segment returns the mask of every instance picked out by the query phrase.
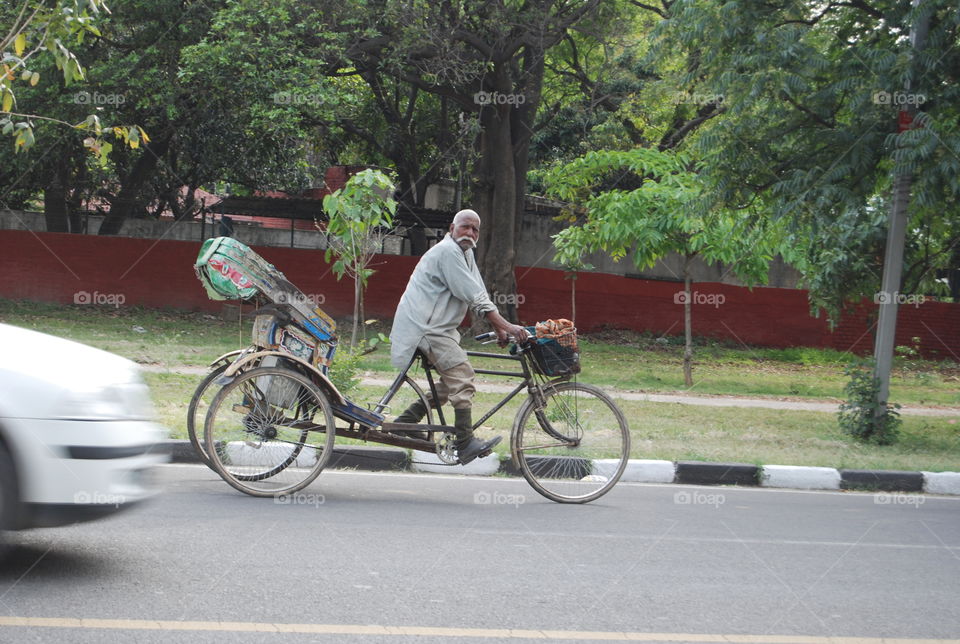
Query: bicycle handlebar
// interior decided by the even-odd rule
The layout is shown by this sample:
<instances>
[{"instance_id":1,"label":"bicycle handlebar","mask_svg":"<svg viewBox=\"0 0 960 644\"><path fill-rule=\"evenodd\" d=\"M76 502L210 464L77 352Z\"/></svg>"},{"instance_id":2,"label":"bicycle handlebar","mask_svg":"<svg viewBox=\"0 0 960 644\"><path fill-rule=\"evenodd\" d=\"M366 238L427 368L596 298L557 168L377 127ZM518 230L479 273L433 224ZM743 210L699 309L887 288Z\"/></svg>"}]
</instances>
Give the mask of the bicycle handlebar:
<instances>
[{"instance_id":1,"label":"bicycle handlebar","mask_svg":"<svg viewBox=\"0 0 960 644\"><path fill-rule=\"evenodd\" d=\"M496 332L491 331L486 333L475 336L475 340L482 343L489 343L497 340L497 336ZM511 342L518 343L517 339L513 335L508 335L508 340ZM524 342L530 339L529 335L522 341Z\"/></svg>"}]
</instances>

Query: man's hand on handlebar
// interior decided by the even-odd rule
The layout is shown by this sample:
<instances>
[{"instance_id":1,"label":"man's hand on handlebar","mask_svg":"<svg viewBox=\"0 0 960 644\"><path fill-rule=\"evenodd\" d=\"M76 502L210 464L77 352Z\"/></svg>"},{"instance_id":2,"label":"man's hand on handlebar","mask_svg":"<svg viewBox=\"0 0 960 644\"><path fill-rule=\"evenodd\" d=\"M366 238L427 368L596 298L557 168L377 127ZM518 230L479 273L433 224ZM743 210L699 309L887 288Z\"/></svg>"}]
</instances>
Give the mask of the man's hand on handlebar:
<instances>
[{"instance_id":1,"label":"man's hand on handlebar","mask_svg":"<svg viewBox=\"0 0 960 644\"><path fill-rule=\"evenodd\" d=\"M505 328L501 327L496 329L496 333L498 340L498 345L503 347L512 342L522 343L528 338L528 333L524 327L512 324Z\"/></svg>"},{"instance_id":2,"label":"man's hand on handlebar","mask_svg":"<svg viewBox=\"0 0 960 644\"><path fill-rule=\"evenodd\" d=\"M475 340L482 343L488 343L496 339L500 347L505 346L511 342L521 343L525 341L529 338L529 334L523 326L510 325L509 329L500 329L479 335L475 336Z\"/></svg>"},{"instance_id":3,"label":"man's hand on handlebar","mask_svg":"<svg viewBox=\"0 0 960 644\"><path fill-rule=\"evenodd\" d=\"M525 328L514 324L508 321L500 315L498 311L494 310L486 312L485 316L494 328L498 343L502 347L507 345L510 341L522 342L527 339L528 334Z\"/></svg>"}]
</instances>

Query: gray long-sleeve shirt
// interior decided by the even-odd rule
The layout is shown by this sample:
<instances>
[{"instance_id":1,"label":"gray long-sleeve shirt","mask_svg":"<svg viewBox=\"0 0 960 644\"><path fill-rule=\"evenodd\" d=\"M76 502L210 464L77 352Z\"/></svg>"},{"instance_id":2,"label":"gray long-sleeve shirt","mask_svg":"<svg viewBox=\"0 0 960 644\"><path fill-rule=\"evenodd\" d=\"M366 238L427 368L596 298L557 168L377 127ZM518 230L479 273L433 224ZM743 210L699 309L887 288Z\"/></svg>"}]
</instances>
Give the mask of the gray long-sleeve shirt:
<instances>
[{"instance_id":1,"label":"gray long-sleeve shirt","mask_svg":"<svg viewBox=\"0 0 960 644\"><path fill-rule=\"evenodd\" d=\"M395 368L404 369L424 335L444 335L459 343L460 337L456 330L470 309L480 316L497 309L488 295L471 249L464 252L448 233L444 239L426 252L415 267L398 306L390 336L391 344L391 362ZM446 369L462 362L466 356L461 352L449 352L437 357L437 368Z\"/></svg>"}]
</instances>

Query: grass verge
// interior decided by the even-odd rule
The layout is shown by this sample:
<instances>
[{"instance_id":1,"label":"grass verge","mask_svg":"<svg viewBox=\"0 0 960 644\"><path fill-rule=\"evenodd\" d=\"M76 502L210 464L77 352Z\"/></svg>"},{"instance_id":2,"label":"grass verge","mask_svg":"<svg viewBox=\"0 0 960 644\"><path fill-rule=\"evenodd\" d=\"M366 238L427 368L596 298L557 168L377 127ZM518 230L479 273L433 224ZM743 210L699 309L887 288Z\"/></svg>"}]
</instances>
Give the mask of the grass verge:
<instances>
[{"instance_id":1,"label":"grass verge","mask_svg":"<svg viewBox=\"0 0 960 644\"><path fill-rule=\"evenodd\" d=\"M834 415L825 413L738 408L719 408L621 400L616 401L627 417L631 430L633 458L769 464L801 465L859 469L886 469L944 471L960 471L960 418L937 418L905 417L900 439L895 445L883 447L854 443L840 432ZM169 373L147 373L146 378L151 387L159 417L175 438L186 438L186 404L201 376ZM484 425L507 439L522 397L518 396ZM354 403L373 402L383 393L383 388L361 385L349 394ZM479 415L500 401L500 394L477 393L474 412ZM500 450L506 455L506 446L502 444Z\"/></svg>"},{"instance_id":2,"label":"grass verge","mask_svg":"<svg viewBox=\"0 0 960 644\"><path fill-rule=\"evenodd\" d=\"M839 467L945 471L960 471L960 417L925 418L905 416L900 439L894 446L882 447L855 444L839 431L834 414L742 408L719 408L619 400L632 428L633 457L672 460L698 460ZM737 348L704 341L697 347L696 386L688 391L682 387L681 346L637 333L607 332L583 337L584 370L581 381L626 390L797 398L837 401L842 398L842 367L850 356L836 352L804 348L785 349ZM248 343L250 322L228 322L207 314L120 308L54 305L0 300L0 320L83 342L161 369L202 368L219 355ZM955 364L914 360L899 360L892 387L892 400L906 405L960 405L960 368ZM144 374L152 389L159 418L176 438L186 438L185 417L187 403L202 375L159 371ZM390 379L395 373L384 349L363 357L359 367L369 375ZM506 437L519 401L515 400L491 420L491 426ZM381 387L360 387L349 395L356 402L375 401L382 393ZM480 393L475 406L486 409L500 399L494 394ZM466 348L498 351L466 340ZM476 360L475 365L494 366L495 361Z\"/></svg>"}]
</instances>

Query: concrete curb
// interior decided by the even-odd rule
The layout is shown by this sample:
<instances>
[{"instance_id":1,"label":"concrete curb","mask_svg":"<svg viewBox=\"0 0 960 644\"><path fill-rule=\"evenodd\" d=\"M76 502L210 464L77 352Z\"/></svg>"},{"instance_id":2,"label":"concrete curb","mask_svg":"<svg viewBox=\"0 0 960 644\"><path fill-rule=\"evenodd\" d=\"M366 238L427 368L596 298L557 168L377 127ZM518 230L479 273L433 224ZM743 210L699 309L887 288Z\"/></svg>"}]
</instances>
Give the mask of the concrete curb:
<instances>
[{"instance_id":1,"label":"concrete curb","mask_svg":"<svg viewBox=\"0 0 960 644\"><path fill-rule=\"evenodd\" d=\"M947 495L960 495L960 472L917 472L874 470L839 470L834 468L779 465L757 465L737 463L712 463L692 461L675 462L659 460L630 459L620 480L625 482L755 486L809 490L863 490L879 492L918 492ZM344 446L336 447L329 468L371 471L405 471L482 476L502 475L521 476L511 459L498 462L494 454L465 466L442 464L434 454L418 454L412 459L405 449L385 447ZM170 440L165 445L173 463L200 463L199 459L190 442L185 440ZM602 475L612 467L610 461L600 460L592 464L593 472Z\"/></svg>"},{"instance_id":2,"label":"concrete curb","mask_svg":"<svg viewBox=\"0 0 960 644\"><path fill-rule=\"evenodd\" d=\"M734 463L710 463L691 461L681 461L677 463L676 478L676 483L700 485L731 485L754 486L759 484L760 478L760 467L755 465Z\"/></svg>"},{"instance_id":3,"label":"concrete curb","mask_svg":"<svg viewBox=\"0 0 960 644\"><path fill-rule=\"evenodd\" d=\"M779 465L765 465L762 469L760 485L765 487L805 489L839 490L842 478L840 472L834 468L820 467L810 467Z\"/></svg>"},{"instance_id":4,"label":"concrete curb","mask_svg":"<svg viewBox=\"0 0 960 644\"><path fill-rule=\"evenodd\" d=\"M841 470L841 489L860 489L891 492L919 492L924 490L924 479L921 472L892 471L878 470Z\"/></svg>"}]
</instances>

